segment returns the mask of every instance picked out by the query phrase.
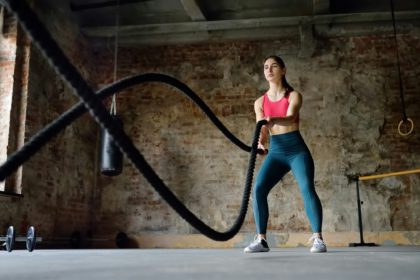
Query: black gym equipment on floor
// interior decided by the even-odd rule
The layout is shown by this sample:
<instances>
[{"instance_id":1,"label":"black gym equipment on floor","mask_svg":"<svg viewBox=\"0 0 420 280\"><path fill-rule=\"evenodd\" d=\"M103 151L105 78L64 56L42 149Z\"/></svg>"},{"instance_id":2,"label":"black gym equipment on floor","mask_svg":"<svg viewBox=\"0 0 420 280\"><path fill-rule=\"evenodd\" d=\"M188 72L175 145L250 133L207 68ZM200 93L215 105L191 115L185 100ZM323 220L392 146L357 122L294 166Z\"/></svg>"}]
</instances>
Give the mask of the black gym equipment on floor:
<instances>
[{"instance_id":1,"label":"black gym equipment on floor","mask_svg":"<svg viewBox=\"0 0 420 280\"><path fill-rule=\"evenodd\" d=\"M117 248L127 248L129 244L129 238L126 233L121 231L117 233L113 239L107 238L93 238L89 232L85 237L80 231L73 231L69 238L54 238L44 239L41 237L37 237L35 227L31 226L28 228L26 236L16 236L16 232L14 226L8 226L7 232L5 236L0 236L0 241L4 242L2 245L6 251L11 252L13 251L17 242L26 242L26 249L30 252L34 251L37 243L42 242L55 244L55 246L60 245L58 244L63 243L67 246L74 249L83 248L87 248L92 247L93 242L98 243L103 242L114 243Z\"/></svg>"},{"instance_id":2,"label":"black gym equipment on floor","mask_svg":"<svg viewBox=\"0 0 420 280\"><path fill-rule=\"evenodd\" d=\"M77 231L72 232L70 239L66 239L64 240L69 242L71 248L75 249L82 248L91 248L93 243L99 243L104 242L113 243L115 244L117 248L127 248L129 244L129 239L128 235L124 232L121 231L117 233L113 239L107 238L97 238L93 237L90 233L87 233L85 237L81 232L76 230Z\"/></svg>"},{"instance_id":3,"label":"black gym equipment on floor","mask_svg":"<svg viewBox=\"0 0 420 280\"><path fill-rule=\"evenodd\" d=\"M26 237L20 236L16 236L16 232L13 226L9 226L7 230L6 236L2 237L0 235L0 241L4 241L4 244L2 244L8 252L12 252L14 248L16 242L25 242L26 244L26 249L30 252L32 252L35 248L36 242L41 242L42 238L38 237L37 239L35 228L32 226L29 227L27 231Z\"/></svg>"}]
</instances>

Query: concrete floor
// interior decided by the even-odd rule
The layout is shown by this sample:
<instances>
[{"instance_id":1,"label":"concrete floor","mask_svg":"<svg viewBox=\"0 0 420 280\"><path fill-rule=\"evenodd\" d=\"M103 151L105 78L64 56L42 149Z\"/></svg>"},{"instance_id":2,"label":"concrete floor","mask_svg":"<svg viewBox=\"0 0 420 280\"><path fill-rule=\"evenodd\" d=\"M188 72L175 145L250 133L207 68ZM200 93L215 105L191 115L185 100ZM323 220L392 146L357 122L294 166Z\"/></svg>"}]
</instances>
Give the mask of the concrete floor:
<instances>
[{"instance_id":1,"label":"concrete floor","mask_svg":"<svg viewBox=\"0 0 420 280\"><path fill-rule=\"evenodd\" d=\"M242 253L242 249L177 249L81 250L38 250L31 253L23 250L16 250L12 252L0 251L0 280L16 279L25 280L67 279L71 280L78 279L103 280L110 279L151 279L155 280L168 279L174 280L183 279L283 279L314 279L333 280L357 279L361 280L378 279L384 280L389 279L396 280L419 279L420 271L420 247L391 246L385 247L329 248L329 252L325 254L310 254L307 248L276 248L268 253L248 254Z\"/></svg>"}]
</instances>

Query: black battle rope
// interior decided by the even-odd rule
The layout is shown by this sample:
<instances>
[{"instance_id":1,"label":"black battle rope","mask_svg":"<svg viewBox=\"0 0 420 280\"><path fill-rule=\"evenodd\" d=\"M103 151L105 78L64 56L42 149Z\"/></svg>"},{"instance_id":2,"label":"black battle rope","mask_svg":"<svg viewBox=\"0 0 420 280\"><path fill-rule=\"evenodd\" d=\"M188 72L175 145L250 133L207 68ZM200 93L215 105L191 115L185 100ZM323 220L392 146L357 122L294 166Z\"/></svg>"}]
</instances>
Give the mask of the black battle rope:
<instances>
[{"instance_id":1,"label":"black battle rope","mask_svg":"<svg viewBox=\"0 0 420 280\"><path fill-rule=\"evenodd\" d=\"M130 87L148 82L161 82L172 86L178 89L194 102L207 116L220 131L234 144L246 152L251 152L251 146L248 146L231 133L216 116L201 98L185 84L178 80L165 74L155 73L147 73L125 78L106 87L97 92L99 99L104 99L114 94ZM0 166L0 182L8 176L37 152L52 138L78 118L88 111L83 102L79 102L52 122L39 131L30 139L17 151L9 156L7 162ZM257 153L262 153L258 149Z\"/></svg>"},{"instance_id":2,"label":"black battle rope","mask_svg":"<svg viewBox=\"0 0 420 280\"><path fill-rule=\"evenodd\" d=\"M74 66L70 62L33 12L24 1L8 0L4 0L7 8L15 14L21 25L26 31L34 43L38 46L45 57L63 79L67 81L95 119L108 132L119 147L154 188L171 207L189 223L200 232L213 240L224 241L233 237L239 230L244 220L247 210L256 158L257 148L257 144L261 127L267 122L263 121L258 122L255 130L245 187L242 203L239 215L231 228L224 232L218 232L211 228L203 222L196 216L171 192L160 178L154 171L134 145L131 140L125 133L113 120L94 92L89 86Z\"/></svg>"},{"instance_id":3,"label":"black battle rope","mask_svg":"<svg viewBox=\"0 0 420 280\"><path fill-rule=\"evenodd\" d=\"M394 35L394 39L396 51L397 65L398 71L399 85L400 95L402 110L403 118L403 122L406 123L407 121L407 117L405 107L405 103L404 98L402 81L400 65L399 52L397 37L394 10L394 1L390 0L392 18Z\"/></svg>"}]
</instances>

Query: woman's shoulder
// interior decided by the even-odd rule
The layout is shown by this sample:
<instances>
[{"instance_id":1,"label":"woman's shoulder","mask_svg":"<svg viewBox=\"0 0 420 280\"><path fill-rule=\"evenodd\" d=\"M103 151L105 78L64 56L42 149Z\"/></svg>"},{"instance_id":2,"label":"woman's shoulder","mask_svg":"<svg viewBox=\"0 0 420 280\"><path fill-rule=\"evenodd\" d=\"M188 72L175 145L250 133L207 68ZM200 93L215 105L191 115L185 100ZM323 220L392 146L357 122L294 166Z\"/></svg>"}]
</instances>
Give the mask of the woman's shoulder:
<instances>
[{"instance_id":1,"label":"woman's shoulder","mask_svg":"<svg viewBox=\"0 0 420 280\"><path fill-rule=\"evenodd\" d=\"M263 106L265 93L264 94L257 98L257 100L255 100L254 105L255 109L256 108L262 109Z\"/></svg>"},{"instance_id":2,"label":"woman's shoulder","mask_svg":"<svg viewBox=\"0 0 420 280\"><path fill-rule=\"evenodd\" d=\"M289 92L289 98L296 99L302 99L302 94L299 92L295 90L291 90L293 91Z\"/></svg>"},{"instance_id":3,"label":"woman's shoulder","mask_svg":"<svg viewBox=\"0 0 420 280\"><path fill-rule=\"evenodd\" d=\"M289 92L289 96L296 96L294 97L298 96L301 96L301 93L295 90L293 90Z\"/></svg>"},{"instance_id":4,"label":"woman's shoulder","mask_svg":"<svg viewBox=\"0 0 420 280\"><path fill-rule=\"evenodd\" d=\"M292 103L298 105L296 106L301 107L303 102L301 93L297 91L294 90L289 93L289 98L288 100L290 105Z\"/></svg>"},{"instance_id":5,"label":"woman's shoulder","mask_svg":"<svg viewBox=\"0 0 420 280\"><path fill-rule=\"evenodd\" d=\"M265 92L263 95L256 99L257 100L253 103L256 105L262 105L263 103L264 98L265 94Z\"/></svg>"}]
</instances>

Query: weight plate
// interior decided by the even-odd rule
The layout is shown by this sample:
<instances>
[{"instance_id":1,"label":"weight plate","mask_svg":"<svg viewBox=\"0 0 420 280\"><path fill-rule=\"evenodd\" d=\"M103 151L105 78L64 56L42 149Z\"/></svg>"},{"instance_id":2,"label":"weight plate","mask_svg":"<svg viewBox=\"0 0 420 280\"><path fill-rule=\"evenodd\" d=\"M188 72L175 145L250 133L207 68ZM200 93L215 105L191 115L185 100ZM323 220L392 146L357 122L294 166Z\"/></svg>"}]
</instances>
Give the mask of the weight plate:
<instances>
[{"instance_id":1,"label":"weight plate","mask_svg":"<svg viewBox=\"0 0 420 280\"><path fill-rule=\"evenodd\" d=\"M126 233L124 232L119 232L116 236L115 241L118 248L126 248L128 244L128 237Z\"/></svg>"},{"instance_id":2,"label":"weight plate","mask_svg":"<svg viewBox=\"0 0 420 280\"><path fill-rule=\"evenodd\" d=\"M10 252L12 251L14 247L15 238L15 234L14 227L10 225L7 231L6 238L6 249L9 253Z\"/></svg>"},{"instance_id":3,"label":"weight plate","mask_svg":"<svg viewBox=\"0 0 420 280\"><path fill-rule=\"evenodd\" d=\"M30 226L27 232L26 247L29 252L31 252L35 249L36 241L36 232L34 227L32 226Z\"/></svg>"}]
</instances>

